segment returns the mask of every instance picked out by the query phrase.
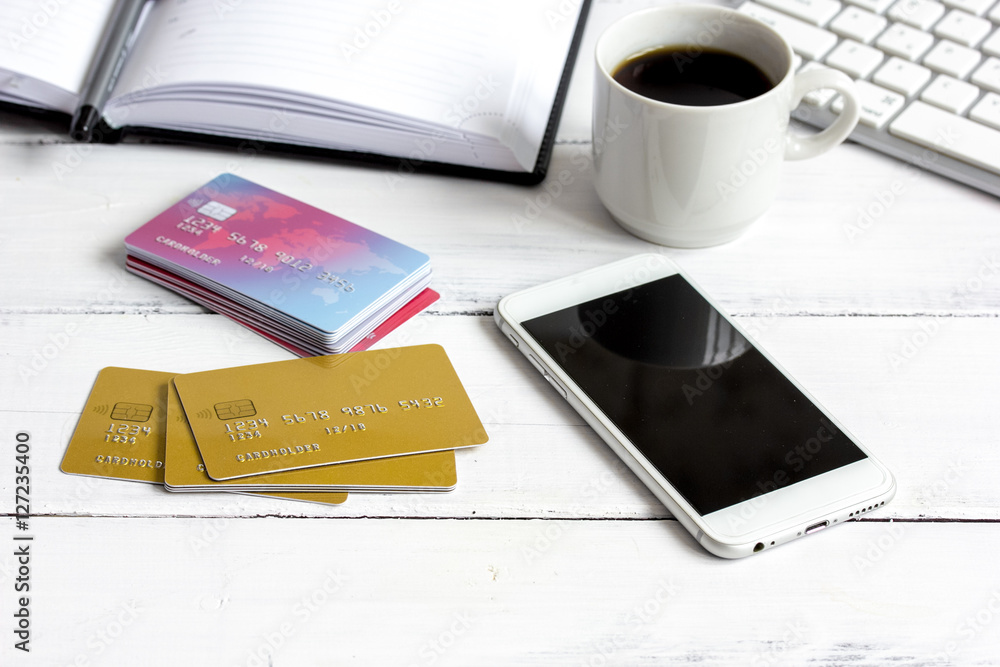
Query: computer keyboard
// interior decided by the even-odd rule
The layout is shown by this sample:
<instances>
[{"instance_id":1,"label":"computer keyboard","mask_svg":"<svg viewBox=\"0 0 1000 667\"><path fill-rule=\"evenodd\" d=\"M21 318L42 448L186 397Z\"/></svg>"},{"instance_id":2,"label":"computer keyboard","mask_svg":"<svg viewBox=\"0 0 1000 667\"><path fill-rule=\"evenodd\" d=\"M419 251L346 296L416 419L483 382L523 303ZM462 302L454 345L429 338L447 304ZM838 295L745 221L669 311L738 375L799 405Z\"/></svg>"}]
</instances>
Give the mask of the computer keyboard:
<instances>
[{"instance_id":1,"label":"computer keyboard","mask_svg":"<svg viewBox=\"0 0 1000 667\"><path fill-rule=\"evenodd\" d=\"M795 53L797 68L831 67L843 71L857 82L862 104L860 120L851 140L1000 197L1000 0L750 0L736 10L757 18L773 27L789 41ZM810 93L794 114L796 118L819 128L831 124L842 107L840 97L831 90Z\"/></svg>"}]
</instances>

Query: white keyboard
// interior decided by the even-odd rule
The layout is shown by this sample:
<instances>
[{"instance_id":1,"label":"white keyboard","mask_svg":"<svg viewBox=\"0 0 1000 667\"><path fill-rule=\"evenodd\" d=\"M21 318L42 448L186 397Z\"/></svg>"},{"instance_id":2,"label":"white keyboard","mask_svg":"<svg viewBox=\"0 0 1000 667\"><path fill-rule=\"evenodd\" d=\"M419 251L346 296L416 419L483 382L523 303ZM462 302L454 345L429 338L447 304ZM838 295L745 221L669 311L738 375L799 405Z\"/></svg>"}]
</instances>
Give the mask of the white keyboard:
<instances>
[{"instance_id":1,"label":"white keyboard","mask_svg":"<svg viewBox=\"0 0 1000 667\"><path fill-rule=\"evenodd\" d=\"M845 72L857 82L862 102L861 119L851 140L1000 197L1000 0L750 0L736 10L757 18L773 27L789 41L797 56L797 68L831 67ZM820 128L829 125L841 108L839 96L832 91L814 91L795 112L796 118Z\"/></svg>"}]
</instances>

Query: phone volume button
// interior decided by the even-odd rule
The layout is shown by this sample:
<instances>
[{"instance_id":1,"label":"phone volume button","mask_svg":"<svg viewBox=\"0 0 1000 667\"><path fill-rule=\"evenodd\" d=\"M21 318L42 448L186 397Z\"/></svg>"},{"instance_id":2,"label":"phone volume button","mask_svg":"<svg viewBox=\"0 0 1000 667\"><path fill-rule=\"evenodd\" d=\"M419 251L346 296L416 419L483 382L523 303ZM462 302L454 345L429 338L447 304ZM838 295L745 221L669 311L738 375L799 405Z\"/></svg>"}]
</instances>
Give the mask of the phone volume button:
<instances>
[{"instance_id":1,"label":"phone volume button","mask_svg":"<svg viewBox=\"0 0 1000 667\"><path fill-rule=\"evenodd\" d=\"M568 399L568 394L565 388L550 375L542 364L537 360L535 356L529 353L527 356L529 360L543 376L559 393L564 399Z\"/></svg>"},{"instance_id":2,"label":"phone volume button","mask_svg":"<svg viewBox=\"0 0 1000 667\"><path fill-rule=\"evenodd\" d=\"M544 377L559 393L563 399L568 399L568 394L566 389L557 381L549 375L545 373Z\"/></svg>"},{"instance_id":3,"label":"phone volume button","mask_svg":"<svg viewBox=\"0 0 1000 667\"><path fill-rule=\"evenodd\" d=\"M501 325L501 331L506 335L516 348L520 348L520 342L518 338L506 323Z\"/></svg>"},{"instance_id":4,"label":"phone volume button","mask_svg":"<svg viewBox=\"0 0 1000 667\"><path fill-rule=\"evenodd\" d=\"M546 370L533 354L528 353L526 356L534 367L541 373L547 377L549 376Z\"/></svg>"}]
</instances>

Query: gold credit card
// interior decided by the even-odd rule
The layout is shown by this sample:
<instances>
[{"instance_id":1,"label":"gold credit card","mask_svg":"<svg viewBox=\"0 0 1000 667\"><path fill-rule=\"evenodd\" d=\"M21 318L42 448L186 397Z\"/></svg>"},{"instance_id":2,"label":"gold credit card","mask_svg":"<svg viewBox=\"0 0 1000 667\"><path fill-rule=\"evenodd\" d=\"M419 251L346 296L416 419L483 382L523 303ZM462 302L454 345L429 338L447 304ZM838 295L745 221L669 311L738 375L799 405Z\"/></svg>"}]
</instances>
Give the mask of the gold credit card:
<instances>
[{"instance_id":1,"label":"gold credit card","mask_svg":"<svg viewBox=\"0 0 1000 667\"><path fill-rule=\"evenodd\" d=\"M168 419L167 389L173 373L114 367L108 367L100 371L59 468L66 473L163 484L166 470L166 439ZM254 495L270 495L287 499L338 505L346 500L348 493L333 493L266 493Z\"/></svg>"},{"instance_id":2,"label":"gold credit card","mask_svg":"<svg viewBox=\"0 0 1000 667\"><path fill-rule=\"evenodd\" d=\"M323 504L336 505L344 503L348 497L348 493L340 492L255 492L251 493L247 492L236 492L239 493L246 493L246 495L272 497L284 500L288 500Z\"/></svg>"},{"instance_id":3,"label":"gold credit card","mask_svg":"<svg viewBox=\"0 0 1000 667\"><path fill-rule=\"evenodd\" d=\"M480 445L489 440L484 427L441 345L423 345L298 359L174 376L174 383L209 476L217 481L273 472Z\"/></svg>"},{"instance_id":4,"label":"gold credit card","mask_svg":"<svg viewBox=\"0 0 1000 667\"><path fill-rule=\"evenodd\" d=\"M449 450L287 471L223 481L212 480L207 474L195 440L184 414L174 384L169 382L168 390L165 465L165 485L171 491L200 491L204 490L239 491L256 490L272 492L281 490L298 492L307 491L445 491L453 489L457 480L454 450Z\"/></svg>"},{"instance_id":5,"label":"gold credit card","mask_svg":"<svg viewBox=\"0 0 1000 667\"><path fill-rule=\"evenodd\" d=\"M166 419L166 387L172 373L113 367L107 367L100 371L70 441L60 466L61 471L71 474L95 476L159 484L164 481L164 458Z\"/></svg>"}]
</instances>

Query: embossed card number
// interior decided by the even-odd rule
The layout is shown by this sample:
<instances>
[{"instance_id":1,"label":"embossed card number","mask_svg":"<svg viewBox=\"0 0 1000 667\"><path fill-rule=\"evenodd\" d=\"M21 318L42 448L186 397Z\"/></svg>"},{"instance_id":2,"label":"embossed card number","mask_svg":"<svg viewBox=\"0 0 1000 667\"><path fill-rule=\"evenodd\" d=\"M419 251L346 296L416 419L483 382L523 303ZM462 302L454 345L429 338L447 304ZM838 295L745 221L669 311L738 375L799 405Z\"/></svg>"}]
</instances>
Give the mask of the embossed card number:
<instances>
[{"instance_id":1,"label":"embossed card number","mask_svg":"<svg viewBox=\"0 0 1000 667\"><path fill-rule=\"evenodd\" d=\"M417 346L307 358L177 376L173 380L210 477L223 480L287 470L466 447L485 443L489 439L447 355L439 345ZM244 388L239 399L227 394L234 387Z\"/></svg>"}]
</instances>

